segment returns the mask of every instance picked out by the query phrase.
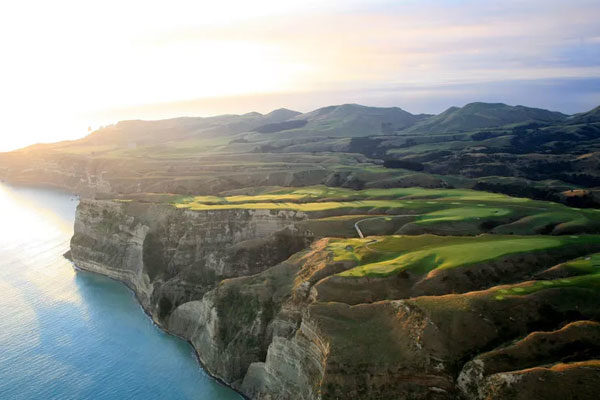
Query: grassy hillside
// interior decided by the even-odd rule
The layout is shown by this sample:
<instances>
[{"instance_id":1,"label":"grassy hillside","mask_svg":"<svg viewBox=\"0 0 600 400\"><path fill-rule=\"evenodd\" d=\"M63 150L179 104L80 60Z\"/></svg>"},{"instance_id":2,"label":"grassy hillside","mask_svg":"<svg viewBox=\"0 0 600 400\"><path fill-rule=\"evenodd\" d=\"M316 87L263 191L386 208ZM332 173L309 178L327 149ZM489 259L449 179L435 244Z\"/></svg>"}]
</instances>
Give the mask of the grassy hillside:
<instances>
[{"instance_id":1,"label":"grassy hillside","mask_svg":"<svg viewBox=\"0 0 600 400\"><path fill-rule=\"evenodd\" d=\"M582 124L595 123L600 122L600 105L598 107L586 112L575 114L566 121L570 124Z\"/></svg>"},{"instance_id":2,"label":"grassy hillside","mask_svg":"<svg viewBox=\"0 0 600 400\"><path fill-rule=\"evenodd\" d=\"M600 123L595 121L596 110L570 117L546 110L501 104L473 103L460 108L454 107L437 116L411 114L399 108L368 107L352 104L326 107L303 114L282 108L267 114L252 113L201 118L180 118L158 121L124 121L101 129L80 140L34 146L15 152L0 154L0 178L19 183L43 183L79 192L107 193L166 192L185 194L215 194L222 191L260 186L300 186L320 184L358 189L405 187L413 186L471 188L539 199L558 201L580 207L592 207L600 204L600 136Z\"/></svg>"},{"instance_id":3,"label":"grassy hillside","mask_svg":"<svg viewBox=\"0 0 600 400\"><path fill-rule=\"evenodd\" d=\"M468 104L463 107L452 107L440 114L427 119L406 130L412 132L435 133L444 133L451 132L470 131L474 129L497 127L506 125L535 122L540 123L550 123L563 121L567 116L561 113L540 109L521 106L511 106L500 103L485 103L478 102Z\"/></svg>"},{"instance_id":4,"label":"grassy hillside","mask_svg":"<svg viewBox=\"0 0 600 400\"><path fill-rule=\"evenodd\" d=\"M600 244L600 236L531 236L527 237L496 235L483 235L475 237L452 237L426 236L422 237L406 236L389 236L379 239L364 240L360 245L367 246L369 252L377 255L365 258L380 257L384 260L359 265L338 275L345 277L361 277L365 276L380 277L407 271L420 274L425 274L431 271L470 266L485 262L492 261L504 256L519 254L530 254L542 250L555 249L566 246L580 245L587 242ZM347 258L351 256L343 253L340 247L347 249L353 248L350 244L333 242L337 252L336 257Z\"/></svg>"},{"instance_id":5,"label":"grassy hillside","mask_svg":"<svg viewBox=\"0 0 600 400\"><path fill-rule=\"evenodd\" d=\"M311 112L296 116L294 120L307 122L302 128L290 130L287 134L294 135L319 135L323 137L360 137L387 134L391 134L411 126L429 116L425 115L414 115L396 107L387 108L369 107L353 104L343 104L345 105L324 107Z\"/></svg>"}]
</instances>

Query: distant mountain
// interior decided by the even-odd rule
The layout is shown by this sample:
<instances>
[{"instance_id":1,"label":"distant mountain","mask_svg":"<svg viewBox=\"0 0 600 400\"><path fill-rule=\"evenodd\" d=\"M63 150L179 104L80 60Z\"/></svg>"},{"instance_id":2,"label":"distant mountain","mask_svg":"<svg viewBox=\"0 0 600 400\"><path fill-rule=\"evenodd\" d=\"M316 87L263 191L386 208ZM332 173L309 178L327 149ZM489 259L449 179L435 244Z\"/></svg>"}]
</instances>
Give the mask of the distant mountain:
<instances>
[{"instance_id":1,"label":"distant mountain","mask_svg":"<svg viewBox=\"0 0 600 400\"><path fill-rule=\"evenodd\" d=\"M84 139L87 143L95 144L120 143L153 144L199 136L214 135L230 135L250 131L262 125L283 122L302 113L282 108L264 115L257 112L253 112L240 115L229 114L210 117L184 117L155 121L133 120L122 121L110 126L97 130Z\"/></svg>"},{"instance_id":2,"label":"distant mountain","mask_svg":"<svg viewBox=\"0 0 600 400\"><path fill-rule=\"evenodd\" d=\"M345 104L325 107L303 114L295 116L288 121L258 127L255 131L261 133L285 133L297 137L305 135L320 135L324 137L361 137L377 135L388 135L413 125L430 115L414 115L396 107L386 108L370 107L354 104Z\"/></svg>"},{"instance_id":3,"label":"distant mountain","mask_svg":"<svg viewBox=\"0 0 600 400\"><path fill-rule=\"evenodd\" d=\"M450 176L447 185L458 186L472 185L480 189L563 202L586 207L600 205L600 107L572 116L535 108L502 104L473 103L460 107L453 107L438 115L414 115L397 107L382 108L348 104L325 107L306 113L279 108L267 114L252 112L241 115L223 115L204 118L190 117L153 121L129 120L102 128L79 140L36 145L10 153L0 153L0 178L17 182L37 182L69 188L74 191L105 186L124 193L132 190L152 192L187 193L211 193L254 185L304 185L320 183L352 187L441 186L440 176ZM369 168L356 167L357 163L371 166L381 164L384 168L375 173ZM586 188L593 191L565 191Z\"/></svg>"},{"instance_id":4,"label":"distant mountain","mask_svg":"<svg viewBox=\"0 0 600 400\"><path fill-rule=\"evenodd\" d=\"M406 132L421 132L442 133L468 131L475 129L498 127L504 125L525 123L529 122L548 123L553 123L562 121L566 119L567 115L542 109L519 106L511 106L501 103L490 103L476 102L468 104L463 107L452 107L440 114L427 119L407 129Z\"/></svg>"},{"instance_id":5,"label":"distant mountain","mask_svg":"<svg viewBox=\"0 0 600 400\"><path fill-rule=\"evenodd\" d=\"M285 121L302 114L302 113L284 108L282 108L272 111L264 116L268 120L273 123L281 122Z\"/></svg>"},{"instance_id":6,"label":"distant mountain","mask_svg":"<svg viewBox=\"0 0 600 400\"><path fill-rule=\"evenodd\" d=\"M414 115L397 107L384 108L376 107L369 107L356 104L345 104L341 105L324 107L295 117L294 120L304 120L308 123L300 130L304 133L340 137L358 137L387 134L392 134L397 131L408 128L429 115Z\"/></svg>"},{"instance_id":7,"label":"distant mountain","mask_svg":"<svg viewBox=\"0 0 600 400\"><path fill-rule=\"evenodd\" d=\"M572 124L582 124L589 123L600 122L600 106L586 112L576 114L570 117L567 121L567 123Z\"/></svg>"},{"instance_id":8,"label":"distant mountain","mask_svg":"<svg viewBox=\"0 0 600 400\"><path fill-rule=\"evenodd\" d=\"M295 139L317 137L347 138L394 135L401 131L405 133L441 133L456 132L530 122L547 123L560 122L567 119L566 115L541 109L495 103L471 103L461 108L453 107L438 115L414 115L397 107L369 107L356 104L347 104L324 107L307 113L302 113L283 108L264 114L253 112L241 115L223 115L205 118L195 117L186 117L155 121L144 121L138 120L122 121L94 132L82 141L88 144L119 145L152 145L179 140L193 140L197 138L218 137L227 137L248 132L255 132L259 134L275 134L279 140L282 136ZM573 121L597 118L598 110L593 110L587 113L578 115Z\"/></svg>"}]
</instances>

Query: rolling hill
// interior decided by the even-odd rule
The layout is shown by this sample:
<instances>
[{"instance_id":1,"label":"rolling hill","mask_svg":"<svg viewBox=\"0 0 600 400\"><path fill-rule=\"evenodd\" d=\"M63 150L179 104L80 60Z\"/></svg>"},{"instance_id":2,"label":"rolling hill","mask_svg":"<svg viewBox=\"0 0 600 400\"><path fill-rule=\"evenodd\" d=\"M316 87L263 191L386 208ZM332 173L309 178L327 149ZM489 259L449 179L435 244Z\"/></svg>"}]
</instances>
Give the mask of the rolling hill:
<instances>
[{"instance_id":1,"label":"rolling hill","mask_svg":"<svg viewBox=\"0 0 600 400\"><path fill-rule=\"evenodd\" d=\"M576 114L575 114L566 121L571 124L580 124L595 123L600 122L600 106L599 106L591 110L590 111Z\"/></svg>"},{"instance_id":2,"label":"rolling hill","mask_svg":"<svg viewBox=\"0 0 600 400\"><path fill-rule=\"evenodd\" d=\"M467 104L463 107L452 107L440 114L427 119L407 129L410 132L437 133L442 133L468 131L475 129L498 127L507 125L529 123L556 123L564 120L568 117L564 114L541 109L521 106L511 106L500 103L488 103L476 102Z\"/></svg>"},{"instance_id":3,"label":"rolling hill","mask_svg":"<svg viewBox=\"0 0 600 400\"><path fill-rule=\"evenodd\" d=\"M596 122L599 108L572 116L535 108L494 103L470 103L461 108L453 107L438 115L415 115L396 107L382 108L348 104L325 107L306 113L280 109L264 114L253 112L241 115L224 115L204 118L188 117L154 121L124 121L102 128L79 140L33 146L10 153L0 154L0 178L15 182L41 181L73 190L99 192L115 189L122 193L142 191L206 194L252 186L297 186L319 184L357 188L407 186L476 188L584 206L600 204L596 188L600 186L600 122Z\"/></svg>"}]
</instances>

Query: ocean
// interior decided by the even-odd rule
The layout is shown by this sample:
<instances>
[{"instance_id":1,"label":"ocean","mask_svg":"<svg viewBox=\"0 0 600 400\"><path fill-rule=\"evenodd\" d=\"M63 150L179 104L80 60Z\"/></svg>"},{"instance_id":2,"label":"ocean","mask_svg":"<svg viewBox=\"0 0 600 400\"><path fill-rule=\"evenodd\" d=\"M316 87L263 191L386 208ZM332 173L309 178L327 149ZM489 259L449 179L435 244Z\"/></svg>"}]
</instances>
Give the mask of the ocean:
<instances>
[{"instance_id":1,"label":"ocean","mask_svg":"<svg viewBox=\"0 0 600 400\"><path fill-rule=\"evenodd\" d=\"M75 271L72 264L62 256L69 248L69 241L72 236L77 197L56 190L18 187L0 184L0 400L85 399L165 399L240 400L241 396L208 376L198 363L192 348L188 343L159 329L142 310L131 291L124 285L105 277L82 271Z\"/></svg>"}]
</instances>

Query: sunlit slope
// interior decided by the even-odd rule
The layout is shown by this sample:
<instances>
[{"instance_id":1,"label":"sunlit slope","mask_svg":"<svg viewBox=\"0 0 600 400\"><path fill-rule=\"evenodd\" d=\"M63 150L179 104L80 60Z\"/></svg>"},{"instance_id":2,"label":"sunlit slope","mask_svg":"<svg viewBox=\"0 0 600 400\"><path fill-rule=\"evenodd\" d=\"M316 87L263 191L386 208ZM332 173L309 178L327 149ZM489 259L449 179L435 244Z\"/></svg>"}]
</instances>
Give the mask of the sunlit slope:
<instances>
[{"instance_id":1,"label":"sunlit slope","mask_svg":"<svg viewBox=\"0 0 600 400\"><path fill-rule=\"evenodd\" d=\"M379 238L348 241L340 240L331 244L337 259L357 258L360 265L339 274L345 277L378 276L386 276L406 271L418 274L425 274L435 270L440 270L470 266L507 256L521 254L532 254L536 252L570 246L582 246L600 244L600 236L573 235L565 236L522 236L484 235L473 237L462 237L423 235L421 236L387 236ZM378 261L369 262L374 259Z\"/></svg>"}]
</instances>

